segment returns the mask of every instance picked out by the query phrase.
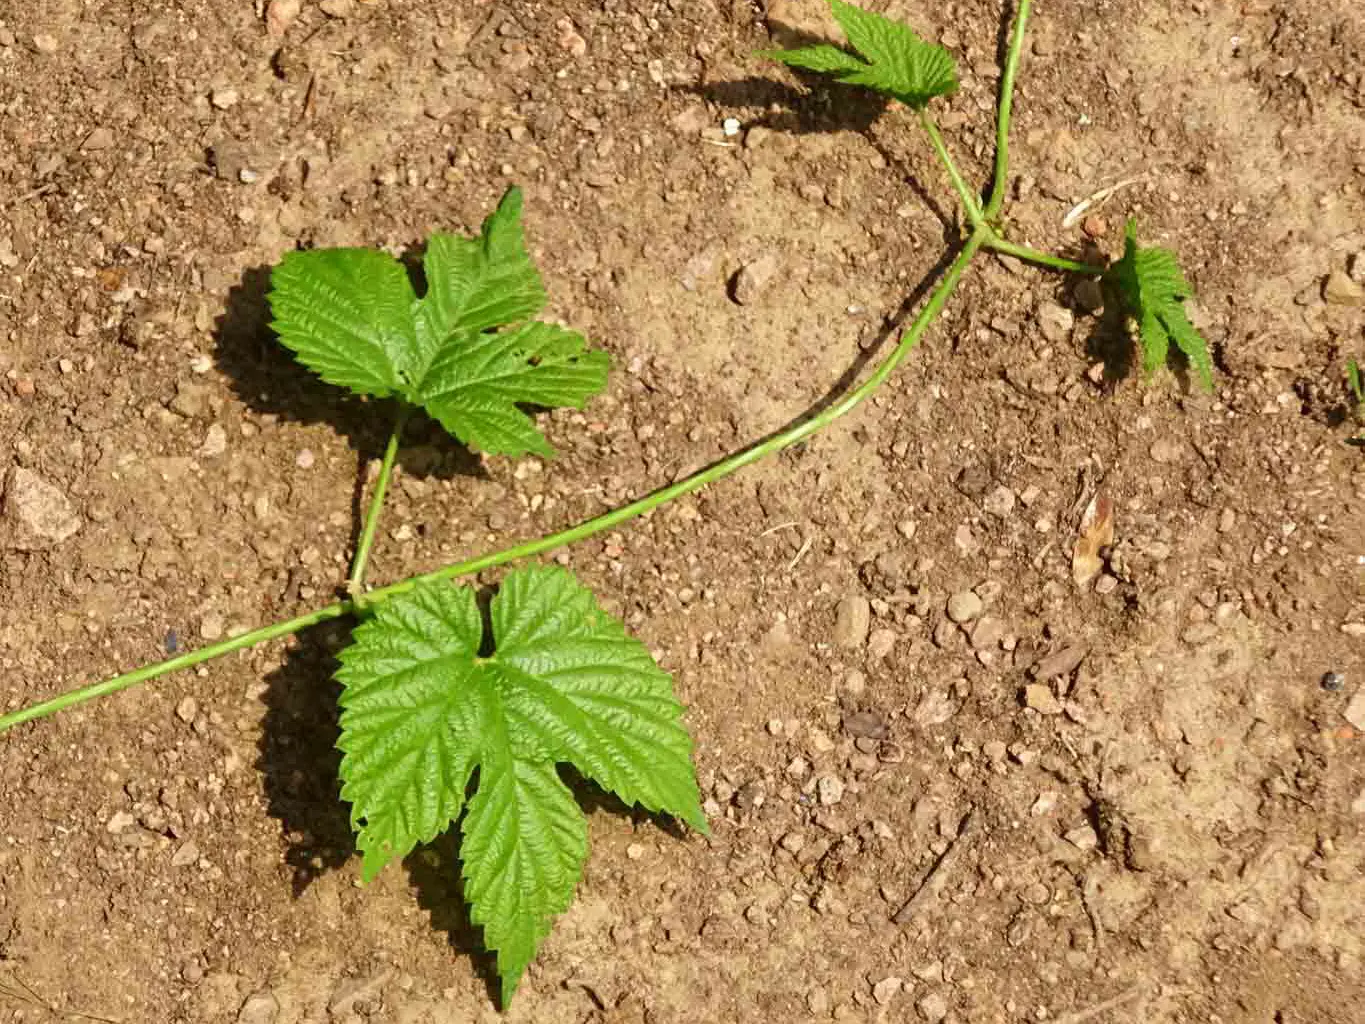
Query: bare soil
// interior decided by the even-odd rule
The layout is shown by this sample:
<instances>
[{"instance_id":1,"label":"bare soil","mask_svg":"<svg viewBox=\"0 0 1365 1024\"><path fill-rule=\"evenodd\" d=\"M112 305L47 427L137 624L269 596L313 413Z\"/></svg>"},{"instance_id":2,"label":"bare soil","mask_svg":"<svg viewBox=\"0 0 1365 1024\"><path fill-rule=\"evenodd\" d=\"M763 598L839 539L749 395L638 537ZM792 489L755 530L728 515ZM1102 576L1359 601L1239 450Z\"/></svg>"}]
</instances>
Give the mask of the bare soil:
<instances>
[{"instance_id":1,"label":"bare soil","mask_svg":"<svg viewBox=\"0 0 1365 1024\"><path fill-rule=\"evenodd\" d=\"M1365 522L1365 452L1352 447L1344 364L1365 357L1365 308L1323 282L1365 260L1365 8L1355 0L1042 0L1036 11L1016 106L1012 235L1051 250L1116 254L1130 214L1146 238L1178 249L1200 296L1191 310L1218 354L1213 395L1167 372L1142 382L1118 322L1080 309L1065 277L982 257L921 349L876 399L799 448L561 556L676 674L715 830L709 841L596 806L586 878L504 1019L548 1024L796 1021L1351 1022L1365 1004L1365 707ZM0 543L0 703L7 709L332 600L358 526L359 486L383 444L386 416L310 378L273 341L264 299L267 268L296 245L368 244L411 250L434 228L472 230L510 182L526 188L528 229L558 316L614 354L611 388L585 412L544 416L558 460L479 460L422 423L413 427L372 565L378 583L573 523L678 477L825 403L880 354L959 234L947 183L906 111L799 79L754 57L777 34L821 31L811 3L650 0L309 0L280 35L249 2L29 0L0 10L0 475L26 471L73 530L20 541L13 507ZM12 732L0 742L0 1021L457 1023L496 1020L484 956L460 909L452 846L438 843L363 890L335 777L332 658L346 634L335 626L239 655ZM880 4L954 50L964 81L940 120L974 181L988 175L1004 10L993 0L929 3ZM1114 502L1116 538L1098 586L1075 587L1069 559L1083 510L1098 492ZM731 278L758 259L773 273L737 304ZM947 618L948 598L973 590L984 608L963 627ZM1127 182L1073 227L1062 219L1085 196Z\"/></svg>"}]
</instances>

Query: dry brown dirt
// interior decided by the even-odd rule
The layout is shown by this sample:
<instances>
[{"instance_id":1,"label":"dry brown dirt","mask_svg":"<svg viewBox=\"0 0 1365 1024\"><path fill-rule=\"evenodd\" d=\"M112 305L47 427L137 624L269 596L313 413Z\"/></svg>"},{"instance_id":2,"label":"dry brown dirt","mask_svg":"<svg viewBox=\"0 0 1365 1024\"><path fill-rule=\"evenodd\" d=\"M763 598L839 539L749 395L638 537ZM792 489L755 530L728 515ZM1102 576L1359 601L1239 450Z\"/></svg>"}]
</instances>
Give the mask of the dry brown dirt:
<instances>
[{"instance_id":1,"label":"dry brown dirt","mask_svg":"<svg viewBox=\"0 0 1365 1024\"><path fill-rule=\"evenodd\" d=\"M1365 1015L1365 695L1365 495L1365 452L1351 446L1344 363L1365 356L1365 308L1323 282L1365 262L1365 9L1355 0L1041 0L1017 98L1011 231L1039 246L1077 252L1088 238L1061 221L1079 199L1131 178L1083 225L1110 256L1131 214L1148 240L1177 247L1200 296L1193 311L1218 355L1212 396L1163 371L1147 385L1129 372L1113 318L1076 311L1066 278L982 257L923 346L876 399L799 448L561 556L676 674L715 830L709 841L596 807L586 877L504 1019L548 1024L803 1021L1350 1023ZM671 480L802 415L887 349L892 323L958 237L947 184L906 111L803 81L756 58L775 24L814 25L810 5L714 0L307 0L281 36L250 3L224 0L30 0L0 9L0 470L11 483L0 551L0 701L6 709L331 600L356 532L360 467L382 447L386 418L296 369L270 336L263 296L267 267L296 245L368 244L408 250L434 228L471 230L510 182L526 188L528 229L558 316L614 354L612 384L585 412L544 416L558 460L476 460L424 426L413 427L372 566L380 582L573 523ZM456 1023L498 1019L454 883L453 849L440 843L362 889L335 778L332 658L345 633L330 626L14 730L0 744L0 1021ZM974 181L987 174L1004 10L993 0L880 4L954 50L964 82L940 118ZM1068 559L1082 511L1098 490L1114 504L1116 539L1099 589L1073 586ZM768 287L737 305L729 278L760 257L777 263ZM966 631L946 618L948 598L974 589L985 607ZM19 506L45 514L50 536L19 537ZM1034 679L1042 658L1070 671Z\"/></svg>"}]
</instances>

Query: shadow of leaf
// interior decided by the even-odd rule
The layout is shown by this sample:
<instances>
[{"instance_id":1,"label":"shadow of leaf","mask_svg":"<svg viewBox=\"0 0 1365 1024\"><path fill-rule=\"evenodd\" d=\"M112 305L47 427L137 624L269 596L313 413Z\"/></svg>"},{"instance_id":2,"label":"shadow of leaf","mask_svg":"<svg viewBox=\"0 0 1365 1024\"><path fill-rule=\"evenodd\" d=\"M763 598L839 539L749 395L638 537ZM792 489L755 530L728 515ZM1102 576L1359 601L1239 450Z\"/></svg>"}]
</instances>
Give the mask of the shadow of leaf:
<instances>
[{"instance_id":1,"label":"shadow of leaf","mask_svg":"<svg viewBox=\"0 0 1365 1024\"><path fill-rule=\"evenodd\" d=\"M286 861L293 873L294 892L297 897L322 873L342 866L356 851L347 805L340 799L338 727L340 685L332 678L338 665L335 655L348 643L352 620L340 620L301 632L279 668L266 677L265 714L257 764L263 778L268 813L279 821L287 842Z\"/></svg>"},{"instance_id":2,"label":"shadow of leaf","mask_svg":"<svg viewBox=\"0 0 1365 1024\"><path fill-rule=\"evenodd\" d=\"M215 338L215 359L241 401L255 413L270 415L283 421L307 424L324 423L343 436L364 461L382 455L394 417L391 403L353 396L348 390L326 383L296 361L270 328L270 266L260 266L248 269L228 296L225 312L218 320ZM478 457L430 418L420 414L410 417L398 462L405 472L420 477L486 476Z\"/></svg>"},{"instance_id":3,"label":"shadow of leaf","mask_svg":"<svg viewBox=\"0 0 1365 1024\"><path fill-rule=\"evenodd\" d=\"M462 880L463 865L459 855L460 823L456 823L433 842L416 850L403 861L420 907L429 915L431 927L445 934L452 950L471 958L476 972L485 984L490 1001L497 1004L500 998L500 985L496 969L496 957L484 947L481 927L471 923Z\"/></svg>"}]
</instances>

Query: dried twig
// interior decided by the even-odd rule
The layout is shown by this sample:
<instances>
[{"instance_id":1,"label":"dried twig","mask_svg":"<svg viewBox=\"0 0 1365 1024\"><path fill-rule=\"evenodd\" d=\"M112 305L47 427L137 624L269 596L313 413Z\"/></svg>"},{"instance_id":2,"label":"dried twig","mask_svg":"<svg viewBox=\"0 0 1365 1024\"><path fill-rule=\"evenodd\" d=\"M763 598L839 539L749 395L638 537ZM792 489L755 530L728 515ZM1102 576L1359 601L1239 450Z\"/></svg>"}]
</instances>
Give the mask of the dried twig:
<instances>
[{"instance_id":1,"label":"dried twig","mask_svg":"<svg viewBox=\"0 0 1365 1024\"><path fill-rule=\"evenodd\" d=\"M967 840L973 831L975 810L970 808L959 825L958 832L948 847L931 868L915 892L892 918L893 923L903 926L909 923L929 904L935 899L946 883L950 869L968 844Z\"/></svg>"},{"instance_id":2,"label":"dried twig","mask_svg":"<svg viewBox=\"0 0 1365 1024\"><path fill-rule=\"evenodd\" d=\"M1073 226L1092 208L1097 208L1118 191L1144 180L1144 176L1137 176L1122 180L1112 185L1102 189L1085 198L1070 210L1063 219L1062 226L1067 229Z\"/></svg>"}]
</instances>

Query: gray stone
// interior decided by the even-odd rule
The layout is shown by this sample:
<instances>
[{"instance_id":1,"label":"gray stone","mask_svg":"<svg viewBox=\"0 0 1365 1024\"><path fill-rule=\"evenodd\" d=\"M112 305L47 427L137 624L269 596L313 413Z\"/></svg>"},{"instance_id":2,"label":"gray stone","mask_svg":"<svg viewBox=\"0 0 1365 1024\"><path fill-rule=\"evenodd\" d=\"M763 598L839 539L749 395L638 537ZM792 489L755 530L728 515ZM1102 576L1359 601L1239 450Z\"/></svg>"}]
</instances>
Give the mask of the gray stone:
<instances>
[{"instance_id":1,"label":"gray stone","mask_svg":"<svg viewBox=\"0 0 1365 1024\"><path fill-rule=\"evenodd\" d=\"M81 528L81 520L64 493L32 471L16 466L10 473L0 500L0 546L21 551L47 550L69 539Z\"/></svg>"}]
</instances>

